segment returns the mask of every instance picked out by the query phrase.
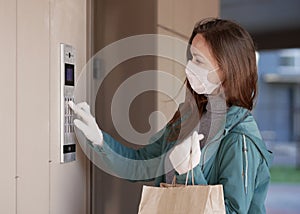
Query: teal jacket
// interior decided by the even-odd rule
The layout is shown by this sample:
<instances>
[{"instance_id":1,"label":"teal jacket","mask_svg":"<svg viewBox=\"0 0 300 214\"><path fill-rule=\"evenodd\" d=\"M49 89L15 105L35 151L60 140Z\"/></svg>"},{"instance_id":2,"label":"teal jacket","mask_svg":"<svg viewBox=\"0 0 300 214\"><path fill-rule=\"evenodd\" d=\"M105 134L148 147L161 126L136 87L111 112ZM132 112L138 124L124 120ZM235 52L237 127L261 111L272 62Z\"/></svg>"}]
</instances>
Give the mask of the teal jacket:
<instances>
[{"instance_id":1,"label":"teal jacket","mask_svg":"<svg viewBox=\"0 0 300 214\"><path fill-rule=\"evenodd\" d=\"M226 213L252 213L254 214L265 213L264 203L266 198L270 177L269 169L273 155L267 149L262 139L256 123L253 117L249 111L240 107L234 106L229 108L226 117L226 124L222 140L217 151L213 157L203 165L200 164L194 168L194 178L196 184L207 184L211 185L218 184L223 184ZM175 143L166 143L166 137L170 129L167 127L150 140L150 144L141 149L136 150L128 148L119 143L103 131L104 142L104 146L100 148L91 146L100 158L106 171L120 177L123 177L130 180L155 180L156 186L161 182L165 182L164 165L164 155L169 149L173 147ZM184 183L187 175L180 175L176 174L177 183ZM191 172L190 174L188 183L191 184ZM208 149L204 147L202 154ZM200 155L202 163L204 155Z\"/></svg>"}]
</instances>

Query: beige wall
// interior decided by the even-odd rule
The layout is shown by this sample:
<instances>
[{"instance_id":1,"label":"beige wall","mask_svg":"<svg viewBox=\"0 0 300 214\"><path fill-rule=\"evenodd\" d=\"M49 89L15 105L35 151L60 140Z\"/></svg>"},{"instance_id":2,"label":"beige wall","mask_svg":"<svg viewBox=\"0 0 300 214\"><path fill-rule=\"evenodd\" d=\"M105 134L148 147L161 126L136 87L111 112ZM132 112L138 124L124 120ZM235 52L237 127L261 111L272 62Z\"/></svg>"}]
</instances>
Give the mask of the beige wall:
<instances>
[{"instance_id":1,"label":"beige wall","mask_svg":"<svg viewBox=\"0 0 300 214\"><path fill-rule=\"evenodd\" d=\"M86 62L86 0L15 0L9 1L1 0L0 12L1 48L0 56L1 60L1 82L0 86L1 100L1 123L0 127L1 133L1 170L0 213L11 213L26 214L30 213L77 214L86 213L87 205L86 201L87 181L86 168L87 162L78 145L77 149L77 161L66 164L60 164L59 119L59 80L60 76L59 57L59 46L60 42L71 44L77 49L77 75Z\"/></svg>"},{"instance_id":2,"label":"beige wall","mask_svg":"<svg viewBox=\"0 0 300 214\"><path fill-rule=\"evenodd\" d=\"M0 28L1 32L0 47L0 62L1 66L0 70L1 74L0 81L0 99L1 97L0 106L0 134L1 138L0 143L1 147L0 152L0 170L1 168L0 177L0 213L15 213L16 209L16 184L15 180L16 172L16 89L17 91L16 82L16 1L7 1L1 0L0 7Z\"/></svg>"},{"instance_id":3,"label":"beige wall","mask_svg":"<svg viewBox=\"0 0 300 214\"><path fill-rule=\"evenodd\" d=\"M203 0L159 0L158 3L158 28L165 28L169 29L169 31L178 35L182 35L181 38L188 38L190 35L194 26L194 24L202 18L211 17L219 17L219 11L220 5L219 0L209 0L211 1Z\"/></svg>"}]
</instances>

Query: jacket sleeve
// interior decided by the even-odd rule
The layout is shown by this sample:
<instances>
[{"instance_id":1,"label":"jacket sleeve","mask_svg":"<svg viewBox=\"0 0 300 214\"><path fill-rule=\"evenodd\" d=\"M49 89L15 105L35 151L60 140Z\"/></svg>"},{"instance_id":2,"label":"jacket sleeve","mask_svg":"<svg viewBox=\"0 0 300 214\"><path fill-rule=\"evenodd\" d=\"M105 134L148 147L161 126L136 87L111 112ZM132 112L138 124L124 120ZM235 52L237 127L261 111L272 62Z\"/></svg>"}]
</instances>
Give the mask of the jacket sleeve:
<instances>
[{"instance_id":1,"label":"jacket sleeve","mask_svg":"<svg viewBox=\"0 0 300 214\"><path fill-rule=\"evenodd\" d=\"M255 189L255 179L257 175L257 169L262 159L261 155L255 145L248 139L244 135L240 134L232 133L230 137L227 138L225 143L226 145L220 155L221 158L219 164L219 178L218 183L223 184L225 205L226 209L226 213L248 213L251 202Z\"/></svg>"},{"instance_id":2,"label":"jacket sleeve","mask_svg":"<svg viewBox=\"0 0 300 214\"><path fill-rule=\"evenodd\" d=\"M130 180L131 181L149 181L153 179L158 176L159 171L159 167L162 157L162 147L164 135L164 130L160 130L150 141L149 144L142 148L137 150L127 147L117 141L107 133L103 132L104 143L102 147L98 146L99 145L93 146L91 143L89 144L94 154L93 156L97 166L108 173L115 175L115 176Z\"/></svg>"}]
</instances>

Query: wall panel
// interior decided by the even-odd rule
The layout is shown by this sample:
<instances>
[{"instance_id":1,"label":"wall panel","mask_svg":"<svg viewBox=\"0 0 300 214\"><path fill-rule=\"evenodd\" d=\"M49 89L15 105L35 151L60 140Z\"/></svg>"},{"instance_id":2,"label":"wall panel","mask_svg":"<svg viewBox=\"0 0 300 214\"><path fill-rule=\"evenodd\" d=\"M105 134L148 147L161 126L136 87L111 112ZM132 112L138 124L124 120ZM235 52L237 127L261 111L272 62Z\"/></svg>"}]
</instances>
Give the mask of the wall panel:
<instances>
[{"instance_id":1,"label":"wall panel","mask_svg":"<svg viewBox=\"0 0 300 214\"><path fill-rule=\"evenodd\" d=\"M78 145L76 161L68 164L60 164L59 117L59 74L60 70L59 63L59 43L63 42L74 45L77 50L77 74L79 74L86 61L86 0L74 1L68 0L64 1L46 0L13 0L0 2L0 25L1 35L0 44L1 50L0 54L1 66L0 91L1 95L0 116L1 140L2 144L0 165L2 169L0 179L1 188L0 197L0 213L9 213L25 214L32 213L74 214L88 213L86 203L88 184L86 170L88 163Z\"/></svg>"},{"instance_id":2,"label":"wall panel","mask_svg":"<svg viewBox=\"0 0 300 214\"><path fill-rule=\"evenodd\" d=\"M0 54L1 73L0 82L0 95L1 99L0 112L0 127L1 139L0 162L1 175L0 178L0 187L1 191L0 198L0 213L16 213L16 181L15 177L16 169L16 0L12 0L10 1L1 1L0 6L0 28L1 34L0 45L1 49Z\"/></svg>"},{"instance_id":3,"label":"wall panel","mask_svg":"<svg viewBox=\"0 0 300 214\"><path fill-rule=\"evenodd\" d=\"M18 0L17 3L17 174L19 178L17 181L17 214L40 213L47 213L49 209L49 111L49 0Z\"/></svg>"}]
</instances>

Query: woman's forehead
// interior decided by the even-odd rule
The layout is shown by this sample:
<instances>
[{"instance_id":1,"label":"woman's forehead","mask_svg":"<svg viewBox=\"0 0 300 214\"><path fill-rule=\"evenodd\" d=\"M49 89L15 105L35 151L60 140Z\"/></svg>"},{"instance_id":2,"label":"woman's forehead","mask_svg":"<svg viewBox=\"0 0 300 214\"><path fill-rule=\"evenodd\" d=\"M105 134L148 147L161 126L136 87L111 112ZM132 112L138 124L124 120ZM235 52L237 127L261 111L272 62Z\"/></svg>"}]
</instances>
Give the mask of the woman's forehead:
<instances>
[{"instance_id":1,"label":"woman's forehead","mask_svg":"<svg viewBox=\"0 0 300 214\"><path fill-rule=\"evenodd\" d=\"M201 34L197 34L192 41L192 44L190 48L191 52L195 54L198 54L205 58L212 64L216 64L216 60L215 59L211 53L210 49L205 39Z\"/></svg>"},{"instance_id":2,"label":"woman's forehead","mask_svg":"<svg viewBox=\"0 0 300 214\"><path fill-rule=\"evenodd\" d=\"M199 51L204 52L209 51L209 48L206 42L204 37L200 34L197 34L192 41L192 46L193 48L198 50Z\"/></svg>"}]
</instances>

